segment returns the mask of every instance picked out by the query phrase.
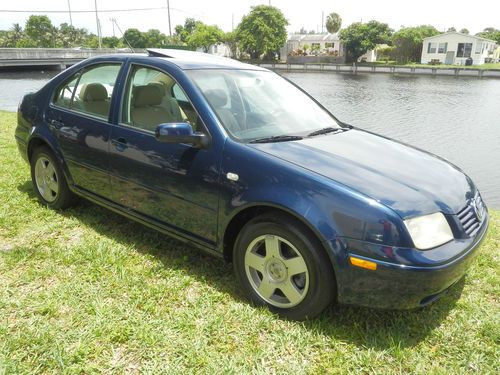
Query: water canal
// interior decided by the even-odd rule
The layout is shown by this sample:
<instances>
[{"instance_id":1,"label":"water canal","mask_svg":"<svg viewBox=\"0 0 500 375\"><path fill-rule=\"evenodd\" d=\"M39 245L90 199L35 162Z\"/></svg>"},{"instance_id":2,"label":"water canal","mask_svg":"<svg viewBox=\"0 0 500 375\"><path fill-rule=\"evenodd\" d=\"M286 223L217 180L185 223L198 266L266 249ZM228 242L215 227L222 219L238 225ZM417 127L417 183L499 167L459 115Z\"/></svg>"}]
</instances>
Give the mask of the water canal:
<instances>
[{"instance_id":1,"label":"water canal","mask_svg":"<svg viewBox=\"0 0 500 375\"><path fill-rule=\"evenodd\" d=\"M376 132L434 153L456 164L472 177L480 189L486 202L490 207L500 209L500 80L461 77L425 76L410 76L382 74L348 74L300 72L281 72L281 74L301 86L337 116L340 120L365 129ZM15 111L18 103L23 94L37 89L58 72L0 72L0 109Z\"/></svg>"}]
</instances>

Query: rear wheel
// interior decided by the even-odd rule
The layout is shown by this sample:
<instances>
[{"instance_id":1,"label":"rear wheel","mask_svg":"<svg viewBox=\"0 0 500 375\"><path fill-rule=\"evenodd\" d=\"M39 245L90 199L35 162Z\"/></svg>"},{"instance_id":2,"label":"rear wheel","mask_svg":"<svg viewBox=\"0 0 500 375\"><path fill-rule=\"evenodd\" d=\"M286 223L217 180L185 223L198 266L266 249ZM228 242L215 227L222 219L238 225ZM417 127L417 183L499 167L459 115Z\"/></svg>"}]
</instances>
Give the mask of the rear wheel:
<instances>
[{"instance_id":1,"label":"rear wheel","mask_svg":"<svg viewBox=\"0 0 500 375\"><path fill-rule=\"evenodd\" d=\"M76 199L75 195L70 191L61 168L55 157L48 147L43 146L34 150L33 154L30 161L32 182L37 196L41 203L53 209L63 209L68 207L75 203Z\"/></svg>"},{"instance_id":2,"label":"rear wheel","mask_svg":"<svg viewBox=\"0 0 500 375\"><path fill-rule=\"evenodd\" d=\"M273 215L266 214L255 218L245 225L238 236L235 245L233 257L235 271L241 284L252 301L258 305L266 305L273 311L284 317L296 320L304 320L318 315L325 307L331 303L335 295L335 282L330 262L319 242L304 228L302 224L293 219L281 214Z\"/></svg>"}]
</instances>

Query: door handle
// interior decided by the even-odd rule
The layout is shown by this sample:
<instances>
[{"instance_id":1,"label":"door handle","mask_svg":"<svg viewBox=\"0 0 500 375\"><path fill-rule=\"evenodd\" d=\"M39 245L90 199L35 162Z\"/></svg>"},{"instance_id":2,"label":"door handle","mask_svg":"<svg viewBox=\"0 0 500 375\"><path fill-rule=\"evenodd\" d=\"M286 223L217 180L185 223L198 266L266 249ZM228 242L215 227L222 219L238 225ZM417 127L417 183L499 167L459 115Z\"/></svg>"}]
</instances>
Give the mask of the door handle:
<instances>
[{"instance_id":1,"label":"door handle","mask_svg":"<svg viewBox=\"0 0 500 375\"><path fill-rule=\"evenodd\" d=\"M64 123L60 120L52 119L48 121L50 126L51 127L55 129L59 129L63 127L64 125Z\"/></svg>"},{"instance_id":2,"label":"door handle","mask_svg":"<svg viewBox=\"0 0 500 375\"><path fill-rule=\"evenodd\" d=\"M113 140L112 141L113 145L114 144L116 150L120 152L124 151L127 147L127 141L125 138L121 137L117 138L119 139Z\"/></svg>"}]
</instances>

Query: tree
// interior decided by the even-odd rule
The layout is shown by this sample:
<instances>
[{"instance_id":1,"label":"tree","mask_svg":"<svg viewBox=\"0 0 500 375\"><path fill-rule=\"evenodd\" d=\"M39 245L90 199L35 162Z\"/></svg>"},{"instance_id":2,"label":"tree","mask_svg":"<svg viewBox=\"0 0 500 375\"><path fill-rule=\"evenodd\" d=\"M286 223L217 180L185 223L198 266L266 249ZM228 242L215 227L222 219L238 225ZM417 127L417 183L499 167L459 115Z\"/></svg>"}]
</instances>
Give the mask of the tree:
<instances>
[{"instance_id":1,"label":"tree","mask_svg":"<svg viewBox=\"0 0 500 375\"><path fill-rule=\"evenodd\" d=\"M340 15L334 12L332 12L327 16L326 23L326 28L329 33L336 33L340 30L342 22Z\"/></svg>"},{"instance_id":2,"label":"tree","mask_svg":"<svg viewBox=\"0 0 500 375\"><path fill-rule=\"evenodd\" d=\"M208 52L210 45L217 44L223 41L224 33L218 26L214 25L206 25L200 22L196 26L192 34L188 37L187 42L190 47L194 49L201 47L204 49L204 52Z\"/></svg>"},{"instance_id":3,"label":"tree","mask_svg":"<svg viewBox=\"0 0 500 375\"><path fill-rule=\"evenodd\" d=\"M23 32L22 28L19 23L14 23L11 29L9 30L8 37L9 44L11 44L11 47L16 47L17 43L23 38Z\"/></svg>"},{"instance_id":4,"label":"tree","mask_svg":"<svg viewBox=\"0 0 500 375\"><path fill-rule=\"evenodd\" d=\"M253 58L261 58L263 55L268 58L274 58L274 56L285 43L287 38L286 26L289 24L281 11L277 8L273 6L259 5L252 8L251 12L243 17L236 30L240 49L246 52Z\"/></svg>"},{"instance_id":5,"label":"tree","mask_svg":"<svg viewBox=\"0 0 500 375\"><path fill-rule=\"evenodd\" d=\"M346 28L341 30L339 36L342 43L345 46L347 54L347 61L354 62L361 56L369 50L374 49L377 44L391 43L390 42L392 31L387 24L373 20L366 23L354 23Z\"/></svg>"},{"instance_id":6,"label":"tree","mask_svg":"<svg viewBox=\"0 0 500 375\"><path fill-rule=\"evenodd\" d=\"M489 28L485 28L482 32L476 34L476 36L477 36L488 39L495 40L499 45L500 43L500 30L496 29L492 27L487 27Z\"/></svg>"},{"instance_id":7,"label":"tree","mask_svg":"<svg viewBox=\"0 0 500 375\"><path fill-rule=\"evenodd\" d=\"M83 28L76 28L73 26L66 23L62 23L58 29L57 38L57 43L56 41L57 46L66 48L68 47L85 45L89 35L87 30Z\"/></svg>"},{"instance_id":8,"label":"tree","mask_svg":"<svg viewBox=\"0 0 500 375\"><path fill-rule=\"evenodd\" d=\"M228 32L224 34L223 41L229 48L231 53L231 57L235 58L237 57L238 47L238 41L236 32L232 31L233 32Z\"/></svg>"},{"instance_id":9,"label":"tree","mask_svg":"<svg viewBox=\"0 0 500 375\"><path fill-rule=\"evenodd\" d=\"M468 35L470 33L468 29L466 28L462 28L460 31L460 33Z\"/></svg>"},{"instance_id":10,"label":"tree","mask_svg":"<svg viewBox=\"0 0 500 375\"><path fill-rule=\"evenodd\" d=\"M447 32L457 32L456 28L455 27L452 27L448 28Z\"/></svg>"},{"instance_id":11,"label":"tree","mask_svg":"<svg viewBox=\"0 0 500 375\"><path fill-rule=\"evenodd\" d=\"M132 48L146 48L147 41L145 36L142 32L135 28L130 28L125 31L123 36L124 42L124 43L128 42Z\"/></svg>"},{"instance_id":12,"label":"tree","mask_svg":"<svg viewBox=\"0 0 500 375\"><path fill-rule=\"evenodd\" d=\"M112 36L110 37L103 37L102 40L102 46L105 48L118 48L123 46L122 42L118 37Z\"/></svg>"},{"instance_id":13,"label":"tree","mask_svg":"<svg viewBox=\"0 0 500 375\"><path fill-rule=\"evenodd\" d=\"M195 30L197 25L203 22L199 21L198 21L193 18L186 18L184 24L185 25L177 25L175 28L175 34L179 37L182 42L187 43L187 41L189 37Z\"/></svg>"},{"instance_id":14,"label":"tree","mask_svg":"<svg viewBox=\"0 0 500 375\"><path fill-rule=\"evenodd\" d=\"M161 47L165 45L166 43L166 35L160 32L159 30L155 29L151 29L144 33L144 37L146 41L146 46L149 47Z\"/></svg>"},{"instance_id":15,"label":"tree","mask_svg":"<svg viewBox=\"0 0 500 375\"><path fill-rule=\"evenodd\" d=\"M402 28L393 34L392 39L392 43L395 48L392 53L397 62L400 63L416 62L420 61L422 50L422 44L424 38L439 34L439 31L434 26L428 25L420 25L422 26Z\"/></svg>"},{"instance_id":16,"label":"tree","mask_svg":"<svg viewBox=\"0 0 500 375\"><path fill-rule=\"evenodd\" d=\"M35 47L54 47L55 45L57 30L52 24L49 18L45 15L39 16L35 15L31 15L28 19L25 26L25 33L33 43Z\"/></svg>"}]
</instances>

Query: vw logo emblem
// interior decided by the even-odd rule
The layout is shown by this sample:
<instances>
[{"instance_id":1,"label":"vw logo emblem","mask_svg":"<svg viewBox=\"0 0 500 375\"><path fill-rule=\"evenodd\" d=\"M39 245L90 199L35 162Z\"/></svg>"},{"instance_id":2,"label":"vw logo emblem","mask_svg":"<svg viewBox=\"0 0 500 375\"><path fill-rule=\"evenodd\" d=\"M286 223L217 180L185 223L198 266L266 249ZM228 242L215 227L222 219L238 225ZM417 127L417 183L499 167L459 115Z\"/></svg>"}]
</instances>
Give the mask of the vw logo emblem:
<instances>
[{"instance_id":1,"label":"vw logo emblem","mask_svg":"<svg viewBox=\"0 0 500 375\"><path fill-rule=\"evenodd\" d=\"M480 223L483 219L481 209L479 208L477 203L475 199L471 201L471 203L472 207Z\"/></svg>"}]
</instances>

